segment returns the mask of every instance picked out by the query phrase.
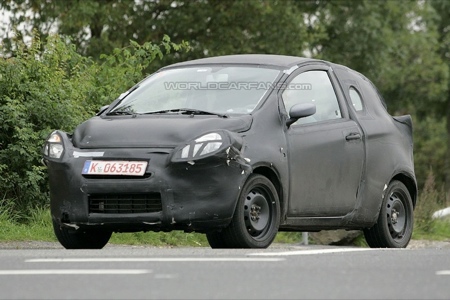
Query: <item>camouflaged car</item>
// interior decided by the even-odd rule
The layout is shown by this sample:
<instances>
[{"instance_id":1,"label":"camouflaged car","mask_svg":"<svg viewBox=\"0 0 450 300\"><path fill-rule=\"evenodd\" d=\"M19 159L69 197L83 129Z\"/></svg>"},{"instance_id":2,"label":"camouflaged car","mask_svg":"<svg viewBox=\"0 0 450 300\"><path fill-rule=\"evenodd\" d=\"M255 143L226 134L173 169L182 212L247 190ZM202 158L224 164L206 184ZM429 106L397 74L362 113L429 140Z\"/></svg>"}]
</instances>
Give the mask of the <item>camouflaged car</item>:
<instances>
[{"instance_id":1,"label":"camouflaged car","mask_svg":"<svg viewBox=\"0 0 450 300\"><path fill-rule=\"evenodd\" d=\"M361 229L371 247L406 247L411 237L413 226L413 209L418 195L413 163L412 120L409 115L392 117L387 111L385 103L375 87L366 77L344 66L325 61L299 57L272 55L231 55L189 61L170 65L157 71L123 94L93 117L81 124L71 134L57 130L50 134L43 148L44 163L48 166L52 216L56 237L65 248L103 248L113 232L162 231L178 230L205 233L212 248L264 248L270 246L278 231L315 231L337 229Z\"/></svg>"}]
</instances>

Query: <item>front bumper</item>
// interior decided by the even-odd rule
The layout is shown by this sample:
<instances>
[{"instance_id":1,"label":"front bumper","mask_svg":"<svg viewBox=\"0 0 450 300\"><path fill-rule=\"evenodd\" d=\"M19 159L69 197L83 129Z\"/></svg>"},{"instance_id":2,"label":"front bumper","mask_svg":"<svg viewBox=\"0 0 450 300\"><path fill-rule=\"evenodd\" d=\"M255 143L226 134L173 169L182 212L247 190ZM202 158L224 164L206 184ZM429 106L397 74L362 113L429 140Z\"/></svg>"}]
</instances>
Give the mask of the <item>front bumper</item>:
<instances>
[{"instance_id":1,"label":"front bumper","mask_svg":"<svg viewBox=\"0 0 450 300\"><path fill-rule=\"evenodd\" d=\"M230 160L220 154L190 163L185 162L173 163L170 159L172 149L154 149L146 148L80 150L65 143L65 153L60 160L44 158L49 174L51 210L53 220L62 226L77 227L99 227L119 232L182 230L204 232L225 227L230 223L240 191L248 175L243 166L234 160ZM144 160L149 162L145 175L140 177L82 175L82 169L86 160L97 160ZM101 157L91 157L100 153Z\"/></svg>"}]
</instances>

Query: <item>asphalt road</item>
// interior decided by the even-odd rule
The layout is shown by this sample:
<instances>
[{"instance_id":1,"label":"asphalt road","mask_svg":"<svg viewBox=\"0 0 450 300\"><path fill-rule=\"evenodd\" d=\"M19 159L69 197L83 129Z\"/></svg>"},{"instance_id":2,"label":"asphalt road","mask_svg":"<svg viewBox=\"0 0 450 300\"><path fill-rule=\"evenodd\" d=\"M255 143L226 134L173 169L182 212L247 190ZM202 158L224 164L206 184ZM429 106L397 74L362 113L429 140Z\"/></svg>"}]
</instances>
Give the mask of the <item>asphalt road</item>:
<instances>
[{"instance_id":1,"label":"asphalt road","mask_svg":"<svg viewBox=\"0 0 450 300\"><path fill-rule=\"evenodd\" d=\"M275 245L267 249L259 250L214 250L207 248L168 248L109 246L102 250L88 250L70 251L54 247L46 249L0 249L0 299L450 299L450 247L429 247L417 249L388 250L341 247Z\"/></svg>"}]
</instances>

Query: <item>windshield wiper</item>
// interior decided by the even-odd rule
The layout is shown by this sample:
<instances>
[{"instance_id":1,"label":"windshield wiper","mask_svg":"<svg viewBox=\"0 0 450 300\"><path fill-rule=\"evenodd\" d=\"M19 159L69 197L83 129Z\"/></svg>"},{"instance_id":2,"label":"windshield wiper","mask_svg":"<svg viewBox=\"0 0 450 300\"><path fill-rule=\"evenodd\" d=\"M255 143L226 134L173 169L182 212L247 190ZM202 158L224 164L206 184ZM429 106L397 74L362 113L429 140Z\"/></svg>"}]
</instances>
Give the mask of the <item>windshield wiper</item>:
<instances>
[{"instance_id":1,"label":"windshield wiper","mask_svg":"<svg viewBox=\"0 0 450 300\"><path fill-rule=\"evenodd\" d=\"M178 109L172 109L155 111L144 113L142 114L164 114L169 113L167 114L174 113L182 114L197 115L216 115L223 118L228 118L228 115L224 114L195 109L185 108L182 108Z\"/></svg>"},{"instance_id":2,"label":"windshield wiper","mask_svg":"<svg viewBox=\"0 0 450 300\"><path fill-rule=\"evenodd\" d=\"M128 111L114 111L107 113L107 115L136 115L136 113Z\"/></svg>"}]
</instances>

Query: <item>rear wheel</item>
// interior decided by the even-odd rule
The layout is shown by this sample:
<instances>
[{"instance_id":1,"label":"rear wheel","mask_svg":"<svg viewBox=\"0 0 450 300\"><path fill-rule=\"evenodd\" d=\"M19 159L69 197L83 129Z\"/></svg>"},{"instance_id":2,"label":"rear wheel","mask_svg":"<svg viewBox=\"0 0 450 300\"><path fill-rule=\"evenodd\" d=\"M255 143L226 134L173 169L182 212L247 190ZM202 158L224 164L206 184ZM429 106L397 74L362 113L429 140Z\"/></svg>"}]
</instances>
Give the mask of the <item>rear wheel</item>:
<instances>
[{"instance_id":1,"label":"rear wheel","mask_svg":"<svg viewBox=\"0 0 450 300\"><path fill-rule=\"evenodd\" d=\"M365 238L369 246L373 248L405 248L408 244L411 238L413 229L413 206L411 196L405 185L399 181L392 181L387 188L377 223L372 228L366 229L364 231Z\"/></svg>"},{"instance_id":2,"label":"rear wheel","mask_svg":"<svg viewBox=\"0 0 450 300\"><path fill-rule=\"evenodd\" d=\"M212 248L267 248L272 242L277 234L280 221L280 205L277 192L270 180L263 176L258 174L251 174L241 191L233 218L231 224L220 232L207 233L208 242Z\"/></svg>"},{"instance_id":3,"label":"rear wheel","mask_svg":"<svg viewBox=\"0 0 450 300\"><path fill-rule=\"evenodd\" d=\"M76 230L71 228L64 227L57 223L58 222L53 221L53 226L55 234L58 240L64 248L69 249L102 249L108 242L113 232L108 231L93 229L81 229Z\"/></svg>"}]
</instances>

